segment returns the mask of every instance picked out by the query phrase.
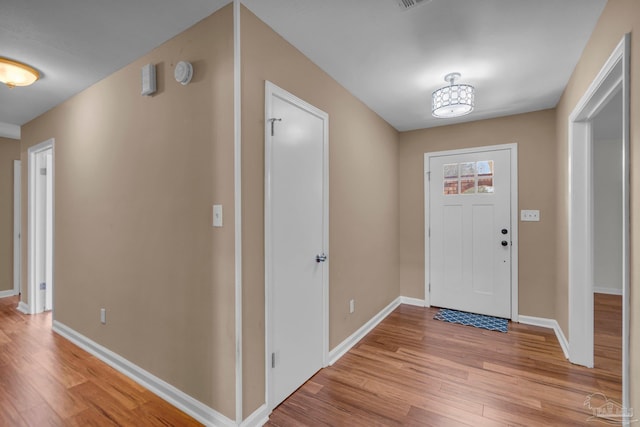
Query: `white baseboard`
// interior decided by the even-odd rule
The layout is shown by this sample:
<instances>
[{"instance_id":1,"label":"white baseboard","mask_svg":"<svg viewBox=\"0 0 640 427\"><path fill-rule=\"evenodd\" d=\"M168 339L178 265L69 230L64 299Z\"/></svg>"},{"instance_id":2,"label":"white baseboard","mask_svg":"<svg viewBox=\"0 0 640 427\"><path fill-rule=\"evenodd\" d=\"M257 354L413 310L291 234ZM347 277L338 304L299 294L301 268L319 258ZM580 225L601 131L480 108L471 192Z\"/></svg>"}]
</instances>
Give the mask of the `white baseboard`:
<instances>
[{"instance_id":1,"label":"white baseboard","mask_svg":"<svg viewBox=\"0 0 640 427\"><path fill-rule=\"evenodd\" d=\"M24 314L31 314L30 309L28 305L22 301L21 300L16 308L16 309Z\"/></svg>"},{"instance_id":2,"label":"white baseboard","mask_svg":"<svg viewBox=\"0 0 640 427\"><path fill-rule=\"evenodd\" d=\"M264 404L257 409L239 425L242 427L260 427L267 423L269 419L269 413L267 410L267 406L268 405Z\"/></svg>"},{"instance_id":3,"label":"white baseboard","mask_svg":"<svg viewBox=\"0 0 640 427\"><path fill-rule=\"evenodd\" d=\"M392 302L350 336L332 350L329 353L329 365L333 365L338 360L354 346L359 341L372 330L386 317L396 308L400 305L401 298L399 297Z\"/></svg>"},{"instance_id":4,"label":"white baseboard","mask_svg":"<svg viewBox=\"0 0 640 427\"><path fill-rule=\"evenodd\" d=\"M594 293L598 293L612 295L616 295L621 296L622 294L622 289L611 288L605 287L594 287Z\"/></svg>"},{"instance_id":5,"label":"white baseboard","mask_svg":"<svg viewBox=\"0 0 640 427\"><path fill-rule=\"evenodd\" d=\"M420 299L409 297L400 296L400 303L409 305L421 307L425 307L426 306L425 301L424 299Z\"/></svg>"},{"instance_id":6,"label":"white baseboard","mask_svg":"<svg viewBox=\"0 0 640 427\"><path fill-rule=\"evenodd\" d=\"M84 336L63 324L54 320L52 330L72 342L139 384L207 426L217 426L224 427L236 426L235 422L195 399L173 386L148 372L117 354Z\"/></svg>"},{"instance_id":7,"label":"white baseboard","mask_svg":"<svg viewBox=\"0 0 640 427\"><path fill-rule=\"evenodd\" d=\"M560 345L563 351L565 358L569 359L569 344L563 332L558 323L555 319L551 319L527 316L519 315L519 323L535 326L545 327L546 328L553 329Z\"/></svg>"},{"instance_id":8,"label":"white baseboard","mask_svg":"<svg viewBox=\"0 0 640 427\"><path fill-rule=\"evenodd\" d=\"M16 295L18 295L17 294L14 289L9 289L11 290L0 291L0 299L3 298L12 297Z\"/></svg>"}]
</instances>

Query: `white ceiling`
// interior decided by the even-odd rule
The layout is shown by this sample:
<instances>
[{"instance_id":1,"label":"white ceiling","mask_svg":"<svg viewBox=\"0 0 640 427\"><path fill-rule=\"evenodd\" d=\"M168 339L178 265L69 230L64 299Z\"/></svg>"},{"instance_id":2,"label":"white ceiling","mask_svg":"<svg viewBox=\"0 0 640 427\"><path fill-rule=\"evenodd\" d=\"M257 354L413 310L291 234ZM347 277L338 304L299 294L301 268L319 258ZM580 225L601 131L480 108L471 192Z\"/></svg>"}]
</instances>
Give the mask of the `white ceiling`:
<instances>
[{"instance_id":1,"label":"white ceiling","mask_svg":"<svg viewBox=\"0 0 640 427\"><path fill-rule=\"evenodd\" d=\"M397 0L243 0L244 4L325 71L397 129L403 131L514 114L555 107L607 0L427 0L408 10L399 9ZM430 113L432 92L445 84L444 76L451 72L461 72L461 82L476 86L476 110L468 116L454 120L433 118Z\"/></svg>"},{"instance_id":2,"label":"white ceiling","mask_svg":"<svg viewBox=\"0 0 640 427\"><path fill-rule=\"evenodd\" d=\"M231 0L0 0L0 56L24 62L39 70L43 78L30 87L19 87L12 89L0 84L0 132L7 124L22 125L72 96L135 60L212 13Z\"/></svg>"},{"instance_id":3,"label":"white ceiling","mask_svg":"<svg viewBox=\"0 0 640 427\"><path fill-rule=\"evenodd\" d=\"M397 129L402 131L507 115L555 107L607 0L428 0L406 11L398 7L396 0L242 0L246 6L356 96ZM6 124L22 125L78 92L131 62L226 4L230 0L2 0L0 4L0 55L28 63L41 71L44 77L31 87L10 89L0 86L0 133ZM462 73L461 82L476 86L476 111L460 119L433 119L430 114L430 93L444 84L444 75L454 71Z\"/></svg>"}]
</instances>

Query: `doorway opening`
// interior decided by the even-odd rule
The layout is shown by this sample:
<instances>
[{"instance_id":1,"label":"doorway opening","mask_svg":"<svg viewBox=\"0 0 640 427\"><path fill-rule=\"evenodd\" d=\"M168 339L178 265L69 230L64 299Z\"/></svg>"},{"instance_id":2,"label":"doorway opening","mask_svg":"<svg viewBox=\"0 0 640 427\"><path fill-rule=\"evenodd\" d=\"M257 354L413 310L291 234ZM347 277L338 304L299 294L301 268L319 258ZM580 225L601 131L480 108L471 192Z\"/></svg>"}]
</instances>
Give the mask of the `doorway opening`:
<instances>
[{"instance_id":1,"label":"doorway opening","mask_svg":"<svg viewBox=\"0 0 640 427\"><path fill-rule=\"evenodd\" d=\"M594 367L609 371L621 378L622 330L622 248L623 244L622 227L623 209L622 192L622 91L618 92L592 120L593 147L594 211L594 239L596 243L594 250ZM610 397L620 402L621 381L612 388Z\"/></svg>"},{"instance_id":2,"label":"doorway opening","mask_svg":"<svg viewBox=\"0 0 640 427\"><path fill-rule=\"evenodd\" d=\"M626 34L618 45L569 117L569 334L570 362L589 367L594 367L594 291L602 288L604 284L596 282L604 273L620 286L622 297L622 406L629 408L629 199L629 81L630 35ZM617 199L613 214L615 218L606 221L615 221L615 232L607 231L602 224L602 211L599 207L608 195L603 191L611 191ZM601 121L608 109L618 109L614 124L613 141L606 141L600 135L604 128ZM595 241L599 246L601 233L613 233L612 246L619 255L613 257L611 262L596 248ZM600 188L609 181L599 176L601 166L598 162L608 162L609 155L617 164L614 173L612 188L605 190Z\"/></svg>"},{"instance_id":3,"label":"doorway opening","mask_svg":"<svg viewBox=\"0 0 640 427\"><path fill-rule=\"evenodd\" d=\"M54 212L54 140L50 139L28 149L28 308L28 313L35 314L52 310L53 306Z\"/></svg>"}]
</instances>

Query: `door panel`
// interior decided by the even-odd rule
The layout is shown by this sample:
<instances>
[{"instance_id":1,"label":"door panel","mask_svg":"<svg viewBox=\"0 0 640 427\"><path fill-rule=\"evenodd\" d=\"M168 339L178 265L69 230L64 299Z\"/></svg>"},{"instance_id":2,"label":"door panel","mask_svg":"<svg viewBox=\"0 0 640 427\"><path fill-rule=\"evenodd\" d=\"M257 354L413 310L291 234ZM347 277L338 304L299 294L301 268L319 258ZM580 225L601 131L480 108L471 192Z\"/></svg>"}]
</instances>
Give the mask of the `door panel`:
<instances>
[{"instance_id":1,"label":"door panel","mask_svg":"<svg viewBox=\"0 0 640 427\"><path fill-rule=\"evenodd\" d=\"M269 228L267 242L267 272L270 292L271 346L272 356L270 406L276 406L324 366L324 287L327 271L327 262L317 262L316 257L325 251L325 161L325 118L311 112L291 99L273 94L271 98L271 118L279 119L273 122L273 134L268 128L267 171L267 224Z\"/></svg>"},{"instance_id":2,"label":"door panel","mask_svg":"<svg viewBox=\"0 0 640 427\"><path fill-rule=\"evenodd\" d=\"M511 317L511 175L509 150L504 149L463 154L434 155L429 158L429 231L429 264L428 277L430 284L430 303L435 306L501 317Z\"/></svg>"}]
</instances>

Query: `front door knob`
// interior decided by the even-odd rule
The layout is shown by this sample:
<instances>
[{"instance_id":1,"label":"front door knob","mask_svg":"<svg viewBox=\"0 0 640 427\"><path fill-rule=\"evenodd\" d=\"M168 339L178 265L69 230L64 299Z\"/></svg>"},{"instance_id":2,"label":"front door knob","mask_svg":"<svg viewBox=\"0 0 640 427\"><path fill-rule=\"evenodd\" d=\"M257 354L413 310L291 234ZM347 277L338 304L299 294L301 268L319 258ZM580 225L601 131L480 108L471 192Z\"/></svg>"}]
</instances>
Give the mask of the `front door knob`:
<instances>
[{"instance_id":1,"label":"front door knob","mask_svg":"<svg viewBox=\"0 0 640 427\"><path fill-rule=\"evenodd\" d=\"M316 263L325 262L327 258L326 254L322 253L323 254L316 255Z\"/></svg>"}]
</instances>

